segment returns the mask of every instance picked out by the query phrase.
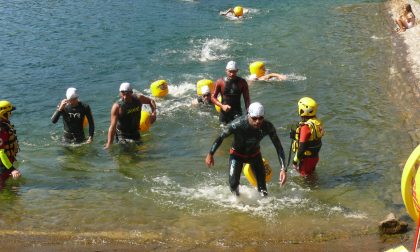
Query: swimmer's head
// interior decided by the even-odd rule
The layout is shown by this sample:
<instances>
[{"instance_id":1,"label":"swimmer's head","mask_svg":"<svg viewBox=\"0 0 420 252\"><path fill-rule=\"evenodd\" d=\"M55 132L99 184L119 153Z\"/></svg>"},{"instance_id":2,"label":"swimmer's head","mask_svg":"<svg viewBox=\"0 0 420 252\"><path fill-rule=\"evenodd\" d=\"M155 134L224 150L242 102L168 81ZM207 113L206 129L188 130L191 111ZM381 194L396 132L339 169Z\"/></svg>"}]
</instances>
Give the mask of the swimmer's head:
<instances>
[{"instance_id":1,"label":"swimmer's head","mask_svg":"<svg viewBox=\"0 0 420 252\"><path fill-rule=\"evenodd\" d=\"M235 79L237 75L238 69L237 65L235 61L229 61L226 66L226 73L228 78Z\"/></svg>"},{"instance_id":2,"label":"swimmer's head","mask_svg":"<svg viewBox=\"0 0 420 252\"><path fill-rule=\"evenodd\" d=\"M120 96L123 101L131 101L132 97L133 90L132 89L131 84L127 82L122 82L119 89L120 93Z\"/></svg>"},{"instance_id":3,"label":"swimmer's head","mask_svg":"<svg viewBox=\"0 0 420 252\"><path fill-rule=\"evenodd\" d=\"M130 83L126 82L122 82L124 83L121 83L119 90L121 92L132 92L132 88Z\"/></svg>"},{"instance_id":4,"label":"swimmer's head","mask_svg":"<svg viewBox=\"0 0 420 252\"><path fill-rule=\"evenodd\" d=\"M265 113L264 108L262 104L258 102L255 102L251 104L248 109L248 120L250 124L253 128L260 128L264 120L264 115Z\"/></svg>"},{"instance_id":5,"label":"swimmer's head","mask_svg":"<svg viewBox=\"0 0 420 252\"><path fill-rule=\"evenodd\" d=\"M243 14L243 8L240 6L236 6L233 10L235 16L237 17L241 17Z\"/></svg>"},{"instance_id":6,"label":"swimmer's head","mask_svg":"<svg viewBox=\"0 0 420 252\"><path fill-rule=\"evenodd\" d=\"M66 92L66 96L67 100L72 100L78 98L79 96L77 92L77 89L72 87L71 87L69 88L68 88Z\"/></svg>"},{"instance_id":7,"label":"swimmer's head","mask_svg":"<svg viewBox=\"0 0 420 252\"><path fill-rule=\"evenodd\" d=\"M201 94L204 95L209 95L210 93L210 88L207 86L202 86L201 89Z\"/></svg>"},{"instance_id":8,"label":"swimmer's head","mask_svg":"<svg viewBox=\"0 0 420 252\"><path fill-rule=\"evenodd\" d=\"M251 63L249 67L250 73L253 74L258 78L266 74L265 63L262 61L257 61L252 63Z\"/></svg>"}]
</instances>

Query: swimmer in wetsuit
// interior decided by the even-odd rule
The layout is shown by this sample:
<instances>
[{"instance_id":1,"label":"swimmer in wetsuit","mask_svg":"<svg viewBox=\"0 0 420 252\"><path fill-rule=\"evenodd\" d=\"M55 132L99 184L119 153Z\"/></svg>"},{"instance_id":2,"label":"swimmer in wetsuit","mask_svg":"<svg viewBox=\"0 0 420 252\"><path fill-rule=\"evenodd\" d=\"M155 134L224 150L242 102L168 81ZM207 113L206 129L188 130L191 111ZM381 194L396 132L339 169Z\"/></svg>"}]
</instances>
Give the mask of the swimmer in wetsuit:
<instances>
[{"instance_id":1,"label":"swimmer in wetsuit","mask_svg":"<svg viewBox=\"0 0 420 252\"><path fill-rule=\"evenodd\" d=\"M266 176L263 162L260 150L260 141L268 134L276 149L281 168L280 177L281 184L285 183L287 178L286 169L284 161L285 157L284 151L275 129L272 123L264 119L264 108L260 103L256 102L249 106L249 110L248 114L238 118L233 121L224 128L220 136L214 142L207 156L205 161L208 167L214 166L214 154L225 138L234 133L234 140L230 149L229 168L229 178L230 190L239 196L239 185L242 168L244 163L249 163L256 177L258 190L263 196L267 195L266 181L265 180Z\"/></svg>"},{"instance_id":2,"label":"swimmer in wetsuit","mask_svg":"<svg viewBox=\"0 0 420 252\"><path fill-rule=\"evenodd\" d=\"M226 124L230 122L237 117L242 116L241 97L243 95L245 106L247 111L250 104L250 99L248 85L245 79L237 76L238 69L235 61L231 61L227 63L226 70L227 77L222 78L217 80L215 84L215 91L211 97L213 103L221 108L219 119L222 124ZM219 93L222 98L221 103L218 99Z\"/></svg>"},{"instance_id":3,"label":"swimmer in wetsuit","mask_svg":"<svg viewBox=\"0 0 420 252\"><path fill-rule=\"evenodd\" d=\"M117 102L113 104L111 111L111 120L108 132L108 139L104 148L107 149L111 146L115 136L118 143L134 142L140 142L140 135L139 128L141 116L142 104L149 104L152 110L150 117L152 123L154 123L156 119L156 105L155 101L141 94L134 94L130 84L131 83L125 82L120 84L120 98Z\"/></svg>"},{"instance_id":4,"label":"swimmer in wetsuit","mask_svg":"<svg viewBox=\"0 0 420 252\"><path fill-rule=\"evenodd\" d=\"M89 136L86 143L92 143L95 128L94 123L93 117L89 105L85 103L79 101L77 91L77 89L72 87L67 89L66 96L67 99L63 99L58 106L51 119L54 124L59 120L60 116L63 116L63 122L64 130L63 141L66 143L81 143L85 141L85 136L83 128L83 124L85 116L86 116L89 126Z\"/></svg>"}]
</instances>

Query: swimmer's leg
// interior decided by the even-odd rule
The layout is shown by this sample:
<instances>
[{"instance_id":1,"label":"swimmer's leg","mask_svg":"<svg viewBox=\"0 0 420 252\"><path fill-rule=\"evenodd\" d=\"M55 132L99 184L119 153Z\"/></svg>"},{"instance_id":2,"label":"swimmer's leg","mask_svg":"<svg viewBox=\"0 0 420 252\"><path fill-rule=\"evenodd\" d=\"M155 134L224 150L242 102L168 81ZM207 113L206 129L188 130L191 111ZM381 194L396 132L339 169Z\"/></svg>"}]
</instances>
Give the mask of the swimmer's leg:
<instances>
[{"instance_id":1,"label":"swimmer's leg","mask_svg":"<svg viewBox=\"0 0 420 252\"><path fill-rule=\"evenodd\" d=\"M242 170L243 164L243 160L231 154L229 160L229 183L231 192L234 192L238 197L239 195L239 188L240 178Z\"/></svg>"}]
</instances>

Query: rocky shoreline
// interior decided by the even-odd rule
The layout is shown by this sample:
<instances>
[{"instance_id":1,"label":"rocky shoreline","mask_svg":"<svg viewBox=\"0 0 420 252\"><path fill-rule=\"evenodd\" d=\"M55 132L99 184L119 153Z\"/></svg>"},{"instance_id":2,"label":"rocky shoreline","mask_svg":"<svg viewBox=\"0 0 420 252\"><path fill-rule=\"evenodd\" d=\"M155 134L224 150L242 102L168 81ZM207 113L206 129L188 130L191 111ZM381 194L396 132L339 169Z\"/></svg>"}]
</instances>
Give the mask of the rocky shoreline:
<instances>
[{"instance_id":1,"label":"rocky shoreline","mask_svg":"<svg viewBox=\"0 0 420 252\"><path fill-rule=\"evenodd\" d=\"M390 27L391 39L393 50L393 57L390 61L390 85L387 87L389 94L405 119L405 124L412 140L412 145L414 149L420 142L420 119L417 115L420 104L420 19L420 1L416 0L389 0L386 4L386 8L390 16L388 22ZM417 18L416 24L413 28L409 29L402 33L395 32L396 25L394 21L400 14L402 6L407 3L411 4L413 11Z\"/></svg>"}]
</instances>

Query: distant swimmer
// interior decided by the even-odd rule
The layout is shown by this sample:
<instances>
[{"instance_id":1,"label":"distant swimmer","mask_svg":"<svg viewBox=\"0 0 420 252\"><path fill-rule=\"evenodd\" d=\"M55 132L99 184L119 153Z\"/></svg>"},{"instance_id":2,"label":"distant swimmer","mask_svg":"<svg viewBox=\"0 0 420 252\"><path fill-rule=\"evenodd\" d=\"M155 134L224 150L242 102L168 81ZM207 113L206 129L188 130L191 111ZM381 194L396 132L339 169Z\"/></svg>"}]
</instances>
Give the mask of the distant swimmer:
<instances>
[{"instance_id":1,"label":"distant swimmer","mask_svg":"<svg viewBox=\"0 0 420 252\"><path fill-rule=\"evenodd\" d=\"M211 94L210 89L208 86L204 86L202 87L201 88L201 96L199 96L192 101L192 105L213 105L211 98Z\"/></svg>"},{"instance_id":2,"label":"distant swimmer","mask_svg":"<svg viewBox=\"0 0 420 252\"><path fill-rule=\"evenodd\" d=\"M211 98L213 103L221 108L219 119L222 124L226 124L230 122L237 117L242 116L241 97L243 95L246 111L250 104L250 98L248 84L246 80L238 76L237 75L239 69L238 68L235 61L229 61L226 66L226 77L218 79L215 84L215 90ZM221 96L221 102L217 99L220 94Z\"/></svg>"},{"instance_id":3,"label":"distant swimmer","mask_svg":"<svg viewBox=\"0 0 420 252\"><path fill-rule=\"evenodd\" d=\"M213 144L205 160L208 167L214 166L214 154L225 138L234 133L234 139L230 150L229 167L229 178L230 190L239 197L239 185L242 168L244 163L249 163L256 177L258 191L259 191L263 197L267 195L266 178L265 170L260 148L260 141L268 134L276 150L280 164L280 181L282 185L286 182L287 177L285 163L284 164L285 156L284 151L275 129L272 123L264 119L264 107L260 103L256 102L250 105L248 114L236 119L223 128L220 135Z\"/></svg>"},{"instance_id":4,"label":"distant swimmer","mask_svg":"<svg viewBox=\"0 0 420 252\"><path fill-rule=\"evenodd\" d=\"M139 93L134 95L130 82L121 83L119 90L120 92L120 98L117 102L113 104L111 111L111 120L108 132L108 139L104 149L108 149L113 143L115 137L118 143L135 142L139 142L141 137L139 130L142 108L142 104L149 104L151 108L150 123L154 123L156 119L156 104L154 100Z\"/></svg>"},{"instance_id":5,"label":"distant swimmer","mask_svg":"<svg viewBox=\"0 0 420 252\"><path fill-rule=\"evenodd\" d=\"M282 81L283 80L287 80L287 76L282 74L276 73L268 73L268 72L265 67L265 63L261 61L258 61L251 63L249 67L251 75L250 74L249 79L254 81L257 80L267 81L274 80L278 80Z\"/></svg>"},{"instance_id":6,"label":"distant swimmer","mask_svg":"<svg viewBox=\"0 0 420 252\"><path fill-rule=\"evenodd\" d=\"M19 144L17 138L16 131L13 124L11 124L10 119L12 112L16 108L8 101L2 100L0 103L0 167L0 189L4 188L5 181L11 176L15 179L20 177L21 175L20 171L18 170L16 157L19 150Z\"/></svg>"},{"instance_id":7,"label":"distant swimmer","mask_svg":"<svg viewBox=\"0 0 420 252\"><path fill-rule=\"evenodd\" d=\"M414 27L416 20L415 16L413 12L410 4L405 4L402 10L402 14L395 20L395 22L398 26L397 31L398 33L405 32L407 28L408 29Z\"/></svg>"},{"instance_id":8,"label":"distant swimmer","mask_svg":"<svg viewBox=\"0 0 420 252\"><path fill-rule=\"evenodd\" d=\"M316 116L318 105L315 100L309 97L302 97L298 103L298 113L302 120L298 124L296 129L292 129L290 136L292 139L292 150L296 153L293 160L293 167L303 176L311 175L315 170L315 168L319 160L319 154L322 144L321 138L323 137L324 133L322 122Z\"/></svg>"},{"instance_id":9,"label":"distant swimmer","mask_svg":"<svg viewBox=\"0 0 420 252\"><path fill-rule=\"evenodd\" d=\"M64 130L63 141L66 143L81 143L85 141L87 143L91 143L93 139L95 129L93 117L91 110L89 105L80 101L78 93L76 88L71 87L66 90L66 99L63 99L57 106L57 108L51 118L52 123L56 124L61 115L63 118L63 122ZM83 127L85 116L89 125L89 136L86 141L85 135Z\"/></svg>"},{"instance_id":10,"label":"distant swimmer","mask_svg":"<svg viewBox=\"0 0 420 252\"><path fill-rule=\"evenodd\" d=\"M218 14L220 15L232 18L242 18L244 14L248 14L250 11L249 9L241 7L242 6L237 6L233 8L229 8L229 9L225 11L222 11Z\"/></svg>"}]
</instances>

